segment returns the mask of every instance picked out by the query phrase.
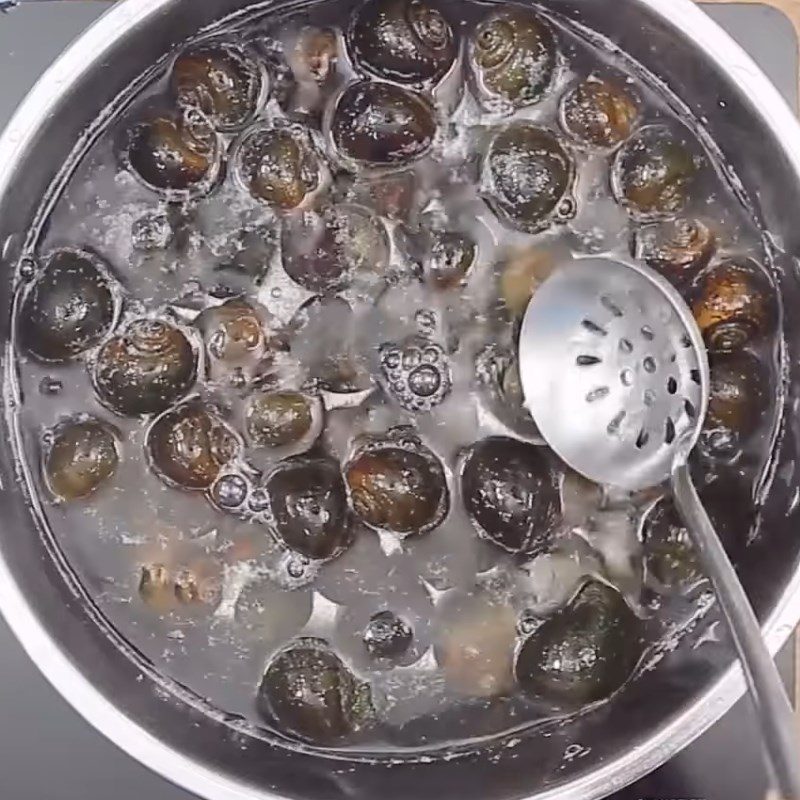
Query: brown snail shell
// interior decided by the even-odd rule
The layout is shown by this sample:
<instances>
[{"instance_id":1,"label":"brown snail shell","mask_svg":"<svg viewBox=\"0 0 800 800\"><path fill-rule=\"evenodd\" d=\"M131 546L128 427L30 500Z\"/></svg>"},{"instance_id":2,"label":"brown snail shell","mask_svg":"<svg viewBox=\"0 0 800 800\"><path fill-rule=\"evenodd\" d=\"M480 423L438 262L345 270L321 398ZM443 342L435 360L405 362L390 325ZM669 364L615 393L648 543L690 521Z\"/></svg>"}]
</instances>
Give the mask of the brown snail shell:
<instances>
[{"instance_id":1,"label":"brown snail shell","mask_svg":"<svg viewBox=\"0 0 800 800\"><path fill-rule=\"evenodd\" d=\"M107 341L98 353L94 366L93 381L100 401L119 414L133 416L160 412L172 405L189 391L196 378L196 357L194 349L185 335L177 328L161 320L139 319L132 322L123 333Z\"/></svg>"},{"instance_id":2,"label":"brown snail shell","mask_svg":"<svg viewBox=\"0 0 800 800\"><path fill-rule=\"evenodd\" d=\"M98 257L84 251L65 249L56 251L49 257L43 270L25 294L18 315L18 333L21 345L27 353L44 362L65 362L97 345L109 332L115 323L119 309L119 303L106 268Z\"/></svg>"},{"instance_id":3,"label":"brown snail shell","mask_svg":"<svg viewBox=\"0 0 800 800\"><path fill-rule=\"evenodd\" d=\"M368 684L359 682L325 641L312 638L298 638L272 657L258 690L257 705L260 715L283 731L315 744L322 745L336 744L350 739L369 723L374 713Z\"/></svg>"},{"instance_id":4,"label":"brown snail shell","mask_svg":"<svg viewBox=\"0 0 800 800\"><path fill-rule=\"evenodd\" d=\"M708 409L701 433L699 446L704 455L725 459L737 454L757 429L769 407L769 375L760 360L746 351L713 353L710 362L710 373Z\"/></svg>"},{"instance_id":5,"label":"brown snail shell","mask_svg":"<svg viewBox=\"0 0 800 800\"><path fill-rule=\"evenodd\" d=\"M327 560L339 554L350 543L352 535L345 488L338 463L332 459L299 457L284 460L267 478L265 486L269 499L269 508L273 529L287 547L310 559Z\"/></svg>"},{"instance_id":6,"label":"brown snail shell","mask_svg":"<svg viewBox=\"0 0 800 800\"><path fill-rule=\"evenodd\" d=\"M332 141L338 152L345 160L368 167L397 167L421 158L431 149L437 128L432 106L424 96L393 84L374 81L362 81L350 85L341 93L333 109L330 127Z\"/></svg>"},{"instance_id":7,"label":"brown snail shell","mask_svg":"<svg viewBox=\"0 0 800 800\"><path fill-rule=\"evenodd\" d=\"M427 531L439 524L446 513L449 503L449 496L444 471L436 456L419 442L415 442L413 447L398 446L389 440L381 444L371 444L359 450L346 466L346 478L353 510L369 527L393 532L403 536Z\"/></svg>"},{"instance_id":8,"label":"brown snail shell","mask_svg":"<svg viewBox=\"0 0 800 800\"><path fill-rule=\"evenodd\" d=\"M306 449L311 446L321 432L322 424L322 411L319 399L298 391L271 390L257 392L249 398L245 412L245 422L248 439L254 446L273 448L291 447L293 449L302 444Z\"/></svg>"},{"instance_id":9,"label":"brown snail shell","mask_svg":"<svg viewBox=\"0 0 800 800\"><path fill-rule=\"evenodd\" d=\"M112 426L93 418L82 418L68 421L57 426L52 435L52 441L47 448L44 459L44 473L49 490L59 499L67 501L85 498L93 493L115 473L119 461L118 440Z\"/></svg>"},{"instance_id":10,"label":"brown snail shell","mask_svg":"<svg viewBox=\"0 0 800 800\"><path fill-rule=\"evenodd\" d=\"M483 173L484 197L501 219L512 227L530 233L540 232L554 222L563 222L575 215L575 202L571 195L575 172L574 161L558 137L550 131L525 121L517 121L504 126L494 135L484 159Z\"/></svg>"},{"instance_id":11,"label":"brown snail shell","mask_svg":"<svg viewBox=\"0 0 800 800\"><path fill-rule=\"evenodd\" d=\"M726 261L707 270L698 278L692 310L709 351L733 351L766 334L772 327L776 302L773 288L768 278L758 265L747 259Z\"/></svg>"},{"instance_id":12,"label":"brown snail shell","mask_svg":"<svg viewBox=\"0 0 800 800\"><path fill-rule=\"evenodd\" d=\"M277 209L286 211L300 207L320 185L320 166L317 158L306 138L294 130L261 126L246 131L237 148L236 158L239 177L246 188L255 199L260 200Z\"/></svg>"},{"instance_id":13,"label":"brown snail shell","mask_svg":"<svg viewBox=\"0 0 800 800\"><path fill-rule=\"evenodd\" d=\"M642 228L635 234L632 247L633 255L661 273L675 285L682 288L692 281L710 262L717 250L717 237L713 229L701 220L682 217Z\"/></svg>"},{"instance_id":14,"label":"brown snail shell","mask_svg":"<svg viewBox=\"0 0 800 800\"><path fill-rule=\"evenodd\" d=\"M348 48L359 65L380 78L408 84L419 84L427 82L437 82L451 69L457 54L457 46L452 29L442 13L424 0L368 0L356 10L347 35Z\"/></svg>"},{"instance_id":15,"label":"brown snail shell","mask_svg":"<svg viewBox=\"0 0 800 800\"><path fill-rule=\"evenodd\" d=\"M560 506L558 479L546 449L511 438L497 436L484 439L474 444L467 453L461 471L462 497L468 514L480 533L502 548L511 552L535 555L548 549L556 532Z\"/></svg>"},{"instance_id":16,"label":"brown snail shell","mask_svg":"<svg viewBox=\"0 0 800 800\"><path fill-rule=\"evenodd\" d=\"M215 129L221 132L235 131L245 126L255 115L265 88L265 75L253 56L234 46L221 43L191 48L179 55L174 64L170 77L171 89L181 105L198 109L209 119Z\"/></svg>"},{"instance_id":17,"label":"brown snail shell","mask_svg":"<svg viewBox=\"0 0 800 800\"><path fill-rule=\"evenodd\" d=\"M390 249L388 235L382 223L368 209L349 204L326 206L320 213L309 213L292 218L284 225L282 234L283 266L290 278L307 290L322 295L330 295L348 288L356 278L382 280L389 261Z\"/></svg>"},{"instance_id":18,"label":"brown snail shell","mask_svg":"<svg viewBox=\"0 0 800 800\"><path fill-rule=\"evenodd\" d=\"M501 102L517 108L537 103L545 96L553 81L559 61L558 44L550 25L532 10L515 7L509 7L493 11L476 29L471 38L470 53L472 65L481 93L488 96L489 101Z\"/></svg>"},{"instance_id":19,"label":"brown snail shell","mask_svg":"<svg viewBox=\"0 0 800 800\"><path fill-rule=\"evenodd\" d=\"M162 115L140 122L130 130L127 148L127 163L132 170L149 187L160 192L173 192L206 191L216 178L220 167L219 146L215 135L208 122L197 112L188 109L184 114L171 116Z\"/></svg>"},{"instance_id":20,"label":"brown snail shell","mask_svg":"<svg viewBox=\"0 0 800 800\"><path fill-rule=\"evenodd\" d=\"M630 137L640 116L639 104L637 99L621 80L614 80L591 75L568 91L562 99L560 109L561 124L567 134L580 144L591 147L604 148L615 147Z\"/></svg>"},{"instance_id":21,"label":"brown snail shell","mask_svg":"<svg viewBox=\"0 0 800 800\"><path fill-rule=\"evenodd\" d=\"M147 433L145 448L151 465L158 476L168 485L181 489L198 491L208 489L215 481L223 467L235 457L239 450L239 443L234 433L217 414L197 401L191 401L168 411L154 421Z\"/></svg>"},{"instance_id":22,"label":"brown snail shell","mask_svg":"<svg viewBox=\"0 0 800 800\"><path fill-rule=\"evenodd\" d=\"M682 211L688 199L690 191L699 170L699 163L692 148L682 136L662 125L651 125L642 128L617 152L611 175L612 188L617 199L631 215L640 220L652 220L668 218Z\"/></svg>"}]
</instances>

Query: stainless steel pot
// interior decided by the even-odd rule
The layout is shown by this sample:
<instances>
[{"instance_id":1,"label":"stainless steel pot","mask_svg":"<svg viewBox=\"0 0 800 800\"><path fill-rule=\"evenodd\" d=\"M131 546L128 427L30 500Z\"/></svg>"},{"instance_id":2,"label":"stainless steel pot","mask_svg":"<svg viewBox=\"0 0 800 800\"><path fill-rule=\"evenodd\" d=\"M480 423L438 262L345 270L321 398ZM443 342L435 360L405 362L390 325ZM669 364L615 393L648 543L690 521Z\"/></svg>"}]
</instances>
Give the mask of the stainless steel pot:
<instances>
[{"instance_id":1,"label":"stainless steel pot","mask_svg":"<svg viewBox=\"0 0 800 800\"><path fill-rule=\"evenodd\" d=\"M172 781L209 800L297 797L312 800L382 797L391 800L433 796L463 800L601 798L662 764L721 716L744 691L741 675L726 647L680 648L610 703L565 726L557 726L450 760L367 761L326 758L250 735L233 719L206 714L201 702L180 687L167 684L118 640L84 595L47 532L38 525L13 459L13 447L0 453L0 609L32 658L51 682L88 721L134 757ZM765 503L762 538L747 549L739 569L773 651L783 643L800 617L800 538L796 534L800 480L794 475L800 428L794 409L800 400L800 264L792 256L800 251L800 127L774 88L738 46L688 0L549 0L547 6L609 37L660 78L701 118L748 192L773 237L776 269L784 300L784 328L788 345L786 418L775 479ZM89 142L101 111L150 64L211 22L247 7L245 0L121 0L68 50L37 84L0 139L0 239L5 270L10 274L23 247L25 233L71 152ZM9 341L10 293L8 279L0 287L0 337ZM1 429L4 441L14 442L9 393ZM582 746L581 758L562 758L572 744ZM5 380L13 364L7 345L2 363Z\"/></svg>"}]
</instances>

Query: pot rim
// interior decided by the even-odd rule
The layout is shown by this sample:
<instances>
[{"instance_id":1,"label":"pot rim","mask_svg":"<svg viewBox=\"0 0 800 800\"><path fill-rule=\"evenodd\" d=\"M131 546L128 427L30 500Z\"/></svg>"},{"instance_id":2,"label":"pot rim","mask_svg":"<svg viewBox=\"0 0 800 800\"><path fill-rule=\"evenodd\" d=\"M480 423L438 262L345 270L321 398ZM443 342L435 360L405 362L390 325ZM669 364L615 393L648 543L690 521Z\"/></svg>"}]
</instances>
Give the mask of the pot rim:
<instances>
[{"instance_id":1,"label":"pot rim","mask_svg":"<svg viewBox=\"0 0 800 800\"><path fill-rule=\"evenodd\" d=\"M47 680L85 720L121 750L167 780L207 800L283 800L283 796L222 774L166 745L129 718L89 682L50 637L20 589L8 564L0 553L0 611L21 645ZM23 100L0 138L0 197L9 190L15 165L33 143L41 120L56 109L63 92L82 78L129 29L155 16L173 0L119 0L53 63ZM643 744L567 784L530 796L530 800L567 800L576 797L599 800L657 768L709 728L745 693L745 683L739 663L735 663L693 704ZM771 130L800 182L800 124L782 96L745 51L691 0L635 0L670 23L730 77ZM800 571L796 571L762 629L769 651L775 654L788 639L800 617Z\"/></svg>"}]
</instances>

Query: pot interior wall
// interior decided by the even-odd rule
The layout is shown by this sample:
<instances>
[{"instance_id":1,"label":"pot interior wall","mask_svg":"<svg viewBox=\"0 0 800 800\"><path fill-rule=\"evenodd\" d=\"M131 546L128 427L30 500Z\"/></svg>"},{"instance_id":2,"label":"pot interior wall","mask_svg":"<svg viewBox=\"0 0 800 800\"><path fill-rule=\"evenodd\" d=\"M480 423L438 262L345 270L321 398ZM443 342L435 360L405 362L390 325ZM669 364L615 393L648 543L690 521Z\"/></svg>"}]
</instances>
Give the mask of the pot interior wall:
<instances>
[{"instance_id":1,"label":"pot interior wall","mask_svg":"<svg viewBox=\"0 0 800 800\"><path fill-rule=\"evenodd\" d=\"M330 761L240 734L232 721L215 721L189 702L164 693L152 675L137 681L142 669L112 644L94 620L92 610L68 584L45 533L37 533L32 513L21 492L9 448L4 448L0 461L4 523L0 536L0 551L47 632L95 686L134 721L177 750L255 788L252 797L270 795L316 799L437 797L481 800L536 796L538 792L562 785L646 742L660 727L691 704L721 673L731 658L724 647L682 648L666 657L657 670L645 674L612 703L565 727L532 733L516 746L453 761L395 766ZM768 227L789 253L797 252L800 233L793 211L800 207L800 185L772 135L730 81L669 24L635 1L550 0L548 6L606 35L663 80L700 117L708 118L707 128L743 182ZM0 201L0 241L8 242L3 266L7 277L0 288L2 338L7 341L10 312L10 277L21 242L20 232L28 228L45 191L90 122L148 65L210 22L246 6L245 0L172 0L110 45L64 94L55 113L43 120L35 141L17 164L12 188ZM792 575L800 547L792 503L795 483L792 472L799 429L790 421L782 449L778 477L768 499L761 538L739 559L741 575L763 619L774 607ZM794 349L800 310L794 261L780 256L777 261L786 309L785 322L790 355ZM584 757L563 761L564 750L576 743L591 749ZM789 409L798 395L796 356L791 361Z\"/></svg>"}]
</instances>

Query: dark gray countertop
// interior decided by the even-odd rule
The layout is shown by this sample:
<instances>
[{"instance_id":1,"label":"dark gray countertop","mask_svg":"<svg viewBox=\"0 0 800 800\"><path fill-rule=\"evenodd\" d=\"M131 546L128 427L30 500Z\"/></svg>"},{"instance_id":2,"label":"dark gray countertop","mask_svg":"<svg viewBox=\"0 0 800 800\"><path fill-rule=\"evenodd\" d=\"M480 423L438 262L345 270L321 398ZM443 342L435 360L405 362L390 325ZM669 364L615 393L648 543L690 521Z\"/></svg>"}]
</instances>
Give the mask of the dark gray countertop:
<instances>
[{"instance_id":1,"label":"dark gray countertop","mask_svg":"<svg viewBox=\"0 0 800 800\"><path fill-rule=\"evenodd\" d=\"M126 756L87 725L43 679L12 636L4 622L0 621L0 766L0 800L192 800L190 795L166 783ZM691 748L649 778L624 793L625 800L644 800L648 798L704 798L708 800L755 800L763 796L764 779L756 730L745 700L720 723ZM103 12L102 4L76 1L68 3L37 3L19 8L0 18L0 127L42 71L62 48ZM746 47L785 94L796 102L797 47L791 25L777 12L767 7L716 5L709 10ZM792 669L791 652L787 650L780 659L787 675Z\"/></svg>"}]
</instances>

